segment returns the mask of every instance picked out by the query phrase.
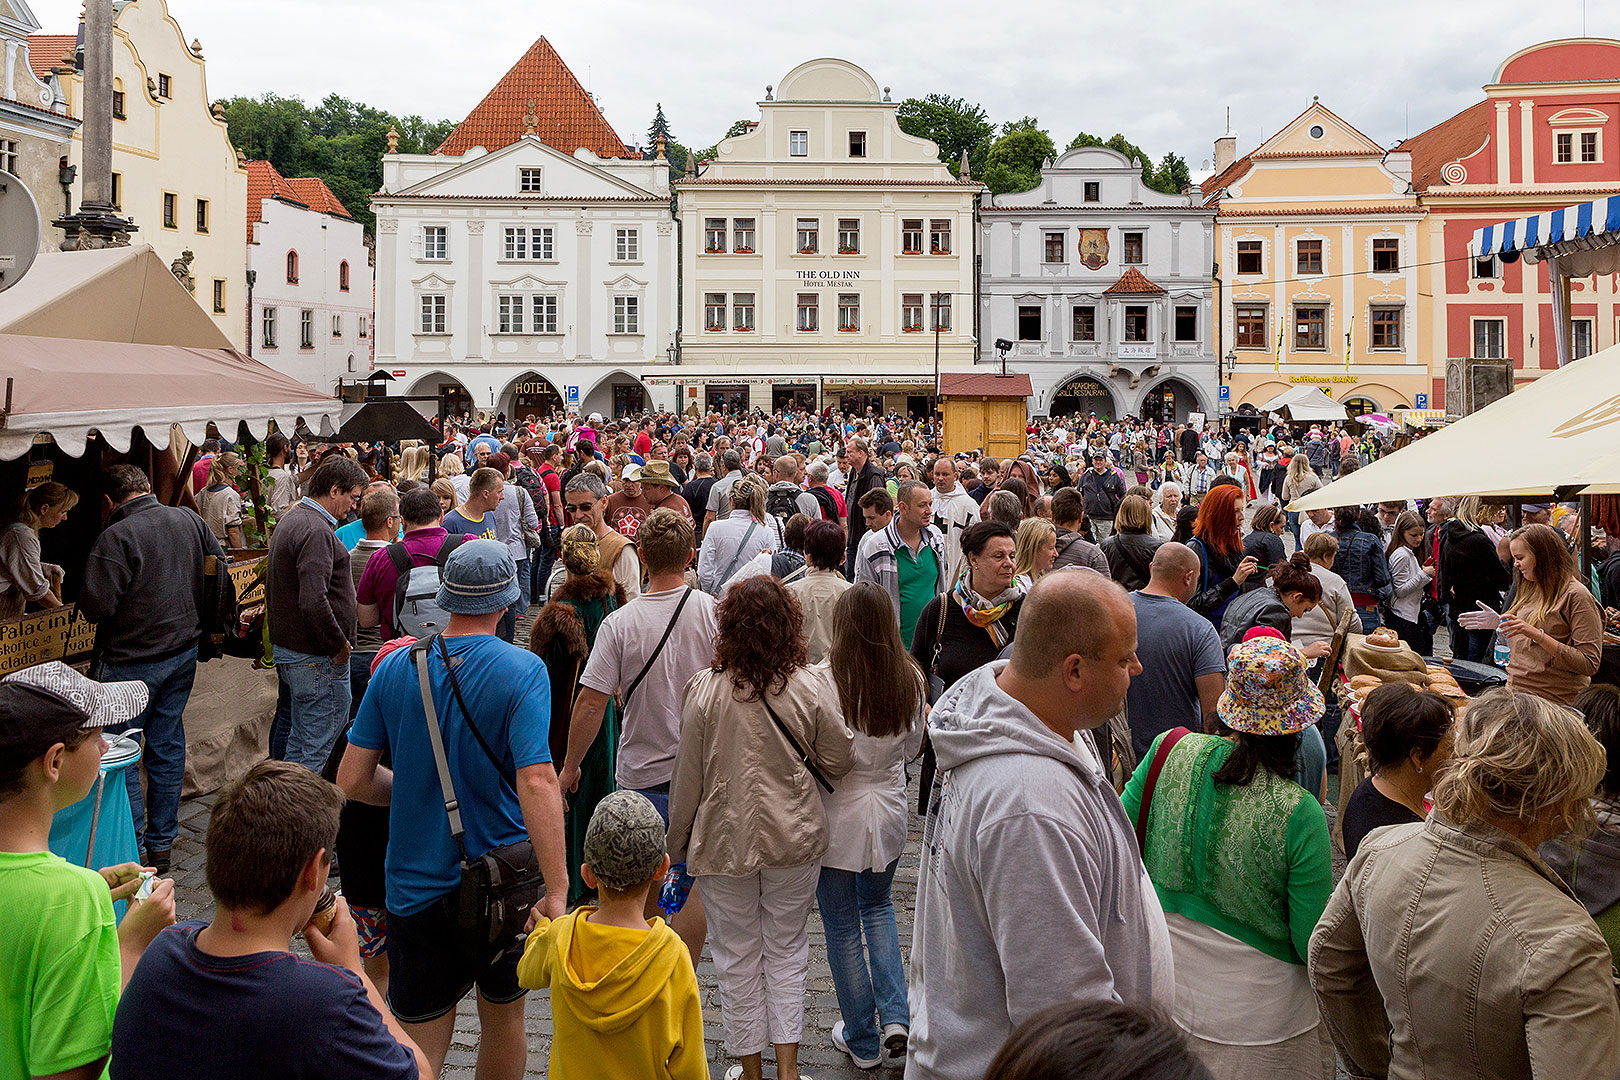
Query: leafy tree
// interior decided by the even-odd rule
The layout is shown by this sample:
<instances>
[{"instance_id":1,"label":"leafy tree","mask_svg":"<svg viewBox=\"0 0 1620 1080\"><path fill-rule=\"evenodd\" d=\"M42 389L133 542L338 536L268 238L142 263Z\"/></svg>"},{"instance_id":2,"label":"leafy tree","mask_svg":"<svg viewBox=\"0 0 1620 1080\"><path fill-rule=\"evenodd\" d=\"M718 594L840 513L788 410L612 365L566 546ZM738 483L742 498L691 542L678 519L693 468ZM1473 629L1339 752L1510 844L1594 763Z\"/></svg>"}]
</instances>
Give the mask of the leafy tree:
<instances>
[{"instance_id":1,"label":"leafy tree","mask_svg":"<svg viewBox=\"0 0 1620 1080\"><path fill-rule=\"evenodd\" d=\"M681 144L672 142L666 146L666 156L670 163L671 181L680 179L685 173L688 159L693 159L698 162L710 162L716 158L718 151L718 141L710 146L694 150ZM730 138L746 133L750 126L750 121L739 119L729 126L723 138Z\"/></svg>"},{"instance_id":2,"label":"leafy tree","mask_svg":"<svg viewBox=\"0 0 1620 1080\"><path fill-rule=\"evenodd\" d=\"M1154 190L1169 194L1179 194L1183 188L1190 184L1190 172L1184 159L1172 152L1166 152L1156 170L1148 153L1118 133L1106 140L1081 131L1068 143L1067 150L1090 146L1103 146L1119 152L1129 160L1139 160L1144 184Z\"/></svg>"},{"instance_id":3,"label":"leafy tree","mask_svg":"<svg viewBox=\"0 0 1620 1080\"><path fill-rule=\"evenodd\" d=\"M1167 151L1160 162L1151 184L1155 189L1168 194L1178 194L1191 183L1190 171L1186 162L1181 156Z\"/></svg>"},{"instance_id":4,"label":"leafy tree","mask_svg":"<svg viewBox=\"0 0 1620 1080\"><path fill-rule=\"evenodd\" d=\"M996 140L988 152L983 180L994 194L1026 191L1038 186L1042 165L1055 155L1055 147L1049 135L1037 127L1017 126Z\"/></svg>"},{"instance_id":5,"label":"leafy tree","mask_svg":"<svg viewBox=\"0 0 1620 1080\"><path fill-rule=\"evenodd\" d=\"M1005 121L1001 126L1001 132L1003 136L1022 131L1042 131L1038 121L1035 117L1027 115L1017 120Z\"/></svg>"},{"instance_id":6,"label":"leafy tree","mask_svg":"<svg viewBox=\"0 0 1620 1080\"><path fill-rule=\"evenodd\" d=\"M962 99L935 93L922 98L907 98L897 108L897 120L902 130L915 137L930 139L938 146L941 159L948 165L954 175L959 173L961 156L966 152L973 174L982 177L986 166L986 157L995 136L996 129L981 106Z\"/></svg>"}]
</instances>

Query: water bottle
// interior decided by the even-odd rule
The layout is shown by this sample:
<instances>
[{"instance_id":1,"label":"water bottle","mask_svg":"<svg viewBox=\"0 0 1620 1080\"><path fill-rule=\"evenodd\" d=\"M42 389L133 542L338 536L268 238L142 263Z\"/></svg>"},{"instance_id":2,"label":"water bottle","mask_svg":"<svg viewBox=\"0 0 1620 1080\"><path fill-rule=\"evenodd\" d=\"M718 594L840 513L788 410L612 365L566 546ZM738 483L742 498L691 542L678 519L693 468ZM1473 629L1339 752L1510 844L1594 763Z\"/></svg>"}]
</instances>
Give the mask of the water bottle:
<instances>
[{"instance_id":1,"label":"water bottle","mask_svg":"<svg viewBox=\"0 0 1620 1080\"><path fill-rule=\"evenodd\" d=\"M1499 634L1495 639L1493 651L1493 663L1498 667L1506 670L1509 660L1510 651L1508 642L1505 636Z\"/></svg>"},{"instance_id":2,"label":"water bottle","mask_svg":"<svg viewBox=\"0 0 1620 1080\"><path fill-rule=\"evenodd\" d=\"M686 863L672 864L665 876L660 892L658 906L668 919L681 911L687 901L694 879L686 873Z\"/></svg>"}]
</instances>

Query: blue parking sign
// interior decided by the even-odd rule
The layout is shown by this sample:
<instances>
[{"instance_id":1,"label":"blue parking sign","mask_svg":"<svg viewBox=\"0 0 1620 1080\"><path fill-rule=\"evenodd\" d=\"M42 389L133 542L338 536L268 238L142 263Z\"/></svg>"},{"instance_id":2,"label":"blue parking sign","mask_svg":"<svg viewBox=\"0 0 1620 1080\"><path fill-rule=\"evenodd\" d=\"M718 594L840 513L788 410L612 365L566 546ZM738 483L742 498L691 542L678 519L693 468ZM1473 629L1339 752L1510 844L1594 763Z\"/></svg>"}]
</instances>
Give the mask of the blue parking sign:
<instances>
[{"instance_id":1,"label":"blue parking sign","mask_svg":"<svg viewBox=\"0 0 1620 1080\"><path fill-rule=\"evenodd\" d=\"M569 385L565 387L566 399L566 404L570 406L577 406L579 403L579 387L576 385Z\"/></svg>"},{"instance_id":2,"label":"blue parking sign","mask_svg":"<svg viewBox=\"0 0 1620 1080\"><path fill-rule=\"evenodd\" d=\"M1415 394L1415 408L1419 410L1426 410L1428 407L1428 393L1419 393Z\"/></svg>"},{"instance_id":3,"label":"blue parking sign","mask_svg":"<svg viewBox=\"0 0 1620 1080\"><path fill-rule=\"evenodd\" d=\"M1218 396L1220 401L1230 401L1230 387L1226 385L1220 385Z\"/></svg>"}]
</instances>

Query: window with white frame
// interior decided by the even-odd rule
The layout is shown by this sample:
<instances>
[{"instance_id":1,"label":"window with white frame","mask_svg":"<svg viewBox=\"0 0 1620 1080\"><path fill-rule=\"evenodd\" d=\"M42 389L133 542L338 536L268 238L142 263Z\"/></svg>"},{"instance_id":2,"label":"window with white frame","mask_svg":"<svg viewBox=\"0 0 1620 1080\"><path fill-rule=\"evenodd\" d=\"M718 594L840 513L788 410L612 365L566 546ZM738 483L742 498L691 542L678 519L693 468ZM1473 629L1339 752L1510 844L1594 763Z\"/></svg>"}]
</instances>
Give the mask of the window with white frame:
<instances>
[{"instance_id":1,"label":"window with white frame","mask_svg":"<svg viewBox=\"0 0 1620 1080\"><path fill-rule=\"evenodd\" d=\"M723 332L726 328L726 294L722 292L710 292L705 294L705 330L712 332Z\"/></svg>"},{"instance_id":2,"label":"window with white frame","mask_svg":"<svg viewBox=\"0 0 1620 1080\"><path fill-rule=\"evenodd\" d=\"M800 131L790 131L790 156L808 156L808 131Z\"/></svg>"},{"instance_id":3,"label":"window with white frame","mask_svg":"<svg viewBox=\"0 0 1620 1080\"><path fill-rule=\"evenodd\" d=\"M434 335L447 333L447 296L443 294L422 294L419 300L419 334Z\"/></svg>"},{"instance_id":4,"label":"window with white frame","mask_svg":"<svg viewBox=\"0 0 1620 1080\"><path fill-rule=\"evenodd\" d=\"M921 332L924 327L923 304L923 293L904 293L901 298L901 327L903 332Z\"/></svg>"},{"instance_id":5,"label":"window with white frame","mask_svg":"<svg viewBox=\"0 0 1620 1080\"><path fill-rule=\"evenodd\" d=\"M733 253L753 253L755 245L755 217L733 219Z\"/></svg>"},{"instance_id":6,"label":"window with white frame","mask_svg":"<svg viewBox=\"0 0 1620 1080\"><path fill-rule=\"evenodd\" d=\"M343 316L339 313L332 314L331 336L335 339L341 339L343 336Z\"/></svg>"},{"instance_id":7,"label":"window with white frame","mask_svg":"<svg viewBox=\"0 0 1620 1080\"><path fill-rule=\"evenodd\" d=\"M1236 305L1235 310L1236 334L1236 348L1263 349L1269 347L1267 330L1268 314L1268 305L1250 303Z\"/></svg>"},{"instance_id":8,"label":"window with white frame","mask_svg":"<svg viewBox=\"0 0 1620 1080\"><path fill-rule=\"evenodd\" d=\"M547 227L508 227L503 229L503 259L513 261L550 261L554 256L554 228Z\"/></svg>"},{"instance_id":9,"label":"window with white frame","mask_svg":"<svg viewBox=\"0 0 1620 1080\"><path fill-rule=\"evenodd\" d=\"M361 339L366 339L369 335L369 320L367 316L362 315L358 317L357 336Z\"/></svg>"},{"instance_id":10,"label":"window with white frame","mask_svg":"<svg viewBox=\"0 0 1620 1080\"><path fill-rule=\"evenodd\" d=\"M839 219L838 226L839 231L838 242L838 254L858 254L860 250L860 219Z\"/></svg>"},{"instance_id":11,"label":"window with white frame","mask_svg":"<svg viewBox=\"0 0 1620 1080\"><path fill-rule=\"evenodd\" d=\"M848 293L843 293L838 295L838 329L842 332L854 332L860 329L860 294Z\"/></svg>"},{"instance_id":12,"label":"window with white frame","mask_svg":"<svg viewBox=\"0 0 1620 1080\"><path fill-rule=\"evenodd\" d=\"M530 167L521 167L519 171L519 193L538 193L543 192L543 169Z\"/></svg>"},{"instance_id":13,"label":"window with white frame","mask_svg":"<svg viewBox=\"0 0 1620 1080\"><path fill-rule=\"evenodd\" d=\"M1396 351L1403 347L1402 333L1404 309L1401 305L1371 305L1369 313L1369 336L1370 348L1375 349Z\"/></svg>"},{"instance_id":14,"label":"window with white frame","mask_svg":"<svg viewBox=\"0 0 1620 1080\"><path fill-rule=\"evenodd\" d=\"M0 138L0 170L16 174L18 169L18 160L20 152L20 143L16 140Z\"/></svg>"},{"instance_id":15,"label":"window with white frame","mask_svg":"<svg viewBox=\"0 0 1620 1080\"><path fill-rule=\"evenodd\" d=\"M819 219L796 219L796 250L799 255L816 254L819 249Z\"/></svg>"},{"instance_id":16,"label":"window with white frame","mask_svg":"<svg viewBox=\"0 0 1620 1080\"><path fill-rule=\"evenodd\" d=\"M1581 132L1579 137L1580 149L1580 162L1585 163L1593 163L1599 161L1599 132L1593 131Z\"/></svg>"},{"instance_id":17,"label":"window with white frame","mask_svg":"<svg viewBox=\"0 0 1620 1080\"><path fill-rule=\"evenodd\" d=\"M531 332L535 334L558 334L558 297L554 294L534 294L530 297L531 305Z\"/></svg>"},{"instance_id":18,"label":"window with white frame","mask_svg":"<svg viewBox=\"0 0 1620 1080\"><path fill-rule=\"evenodd\" d=\"M951 223L949 219L935 219L930 222L930 253L935 254L950 254L952 249L951 244Z\"/></svg>"},{"instance_id":19,"label":"window with white frame","mask_svg":"<svg viewBox=\"0 0 1620 1080\"><path fill-rule=\"evenodd\" d=\"M922 219L902 219L902 254L919 254L923 253L924 227Z\"/></svg>"},{"instance_id":20,"label":"window with white frame","mask_svg":"<svg viewBox=\"0 0 1620 1080\"><path fill-rule=\"evenodd\" d=\"M755 293L732 293L733 329L742 332L752 332L755 328Z\"/></svg>"},{"instance_id":21,"label":"window with white frame","mask_svg":"<svg viewBox=\"0 0 1620 1080\"><path fill-rule=\"evenodd\" d=\"M1327 308L1323 305L1296 305L1294 309L1295 326L1294 345L1295 350L1321 350L1327 348L1326 330Z\"/></svg>"},{"instance_id":22,"label":"window with white frame","mask_svg":"<svg viewBox=\"0 0 1620 1080\"><path fill-rule=\"evenodd\" d=\"M312 349L315 343L314 318L313 310L305 309L300 311L300 347L304 349Z\"/></svg>"},{"instance_id":23,"label":"window with white frame","mask_svg":"<svg viewBox=\"0 0 1620 1080\"><path fill-rule=\"evenodd\" d=\"M615 260L621 262L636 262L640 260L639 251L639 230L635 228L617 228L615 232Z\"/></svg>"},{"instance_id":24,"label":"window with white frame","mask_svg":"<svg viewBox=\"0 0 1620 1080\"><path fill-rule=\"evenodd\" d=\"M1585 131L1563 131L1555 133L1554 162L1559 164L1580 163L1595 163L1601 160L1601 147L1600 132L1595 130Z\"/></svg>"},{"instance_id":25,"label":"window with white frame","mask_svg":"<svg viewBox=\"0 0 1620 1080\"><path fill-rule=\"evenodd\" d=\"M1571 321L1570 359L1578 359L1590 355L1594 350L1594 320L1590 318L1576 318Z\"/></svg>"},{"instance_id":26,"label":"window with white frame","mask_svg":"<svg viewBox=\"0 0 1620 1080\"><path fill-rule=\"evenodd\" d=\"M1473 357L1480 359L1499 359L1504 357L1505 353L1506 324L1504 319L1496 318L1475 318L1472 325L1473 337Z\"/></svg>"},{"instance_id":27,"label":"window with white frame","mask_svg":"<svg viewBox=\"0 0 1620 1080\"><path fill-rule=\"evenodd\" d=\"M796 322L797 330L801 332L814 332L819 330L819 296L814 293L801 293L797 295L796 314Z\"/></svg>"},{"instance_id":28,"label":"window with white frame","mask_svg":"<svg viewBox=\"0 0 1620 1080\"><path fill-rule=\"evenodd\" d=\"M1023 305L1018 307L1017 314L1017 339L1021 341L1034 342L1042 340L1042 309L1040 305Z\"/></svg>"},{"instance_id":29,"label":"window with white frame","mask_svg":"<svg viewBox=\"0 0 1620 1080\"><path fill-rule=\"evenodd\" d=\"M261 343L263 348L277 348L277 308L268 305L262 308L261 317Z\"/></svg>"},{"instance_id":30,"label":"window with white frame","mask_svg":"<svg viewBox=\"0 0 1620 1080\"><path fill-rule=\"evenodd\" d=\"M641 333L639 326L639 296L614 296L614 333L630 335Z\"/></svg>"},{"instance_id":31,"label":"window with white frame","mask_svg":"<svg viewBox=\"0 0 1620 1080\"><path fill-rule=\"evenodd\" d=\"M931 305L933 310L932 329L939 331L949 331L951 327L951 294L943 292L937 292L932 295Z\"/></svg>"},{"instance_id":32,"label":"window with white frame","mask_svg":"<svg viewBox=\"0 0 1620 1080\"><path fill-rule=\"evenodd\" d=\"M723 217L705 218L705 253L726 253L727 221Z\"/></svg>"},{"instance_id":33,"label":"window with white frame","mask_svg":"<svg viewBox=\"0 0 1620 1080\"><path fill-rule=\"evenodd\" d=\"M1394 274L1400 271L1399 242L1398 238L1373 238L1371 248L1371 271L1376 274Z\"/></svg>"},{"instance_id":34,"label":"window with white frame","mask_svg":"<svg viewBox=\"0 0 1620 1080\"><path fill-rule=\"evenodd\" d=\"M1472 260L1472 277L1476 279L1497 279L1500 275L1500 264L1496 256L1489 256Z\"/></svg>"},{"instance_id":35,"label":"window with white frame","mask_svg":"<svg viewBox=\"0 0 1620 1080\"><path fill-rule=\"evenodd\" d=\"M428 225L423 227L421 236L422 246L422 260L445 260L447 256L447 227L442 225Z\"/></svg>"},{"instance_id":36,"label":"window with white frame","mask_svg":"<svg viewBox=\"0 0 1620 1080\"><path fill-rule=\"evenodd\" d=\"M499 294L496 299L497 328L496 332L500 334L522 334L524 330L527 299L524 294Z\"/></svg>"}]
</instances>

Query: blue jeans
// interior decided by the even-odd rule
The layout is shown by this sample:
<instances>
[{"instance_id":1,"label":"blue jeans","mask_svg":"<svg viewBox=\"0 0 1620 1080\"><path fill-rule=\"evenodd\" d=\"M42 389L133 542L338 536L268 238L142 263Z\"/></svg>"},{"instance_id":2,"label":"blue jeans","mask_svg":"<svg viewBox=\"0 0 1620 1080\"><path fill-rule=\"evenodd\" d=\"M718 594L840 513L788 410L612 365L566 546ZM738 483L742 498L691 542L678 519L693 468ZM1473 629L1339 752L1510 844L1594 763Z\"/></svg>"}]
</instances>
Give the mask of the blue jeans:
<instances>
[{"instance_id":1,"label":"blue jeans","mask_svg":"<svg viewBox=\"0 0 1620 1080\"><path fill-rule=\"evenodd\" d=\"M1296 551L1302 550L1300 535L1300 521L1298 512L1285 511L1285 521L1286 529L1294 538Z\"/></svg>"},{"instance_id":2,"label":"blue jeans","mask_svg":"<svg viewBox=\"0 0 1620 1080\"><path fill-rule=\"evenodd\" d=\"M139 846L147 853L169 851L176 839L185 761L185 737L182 716L194 683L198 658L194 648L169 659L150 662L100 663L94 676L99 681L139 680L147 686L150 695L146 710L131 723L107 728L111 732L135 728L143 729L143 762L148 786L143 794L138 768L125 768L124 773Z\"/></svg>"},{"instance_id":3,"label":"blue jeans","mask_svg":"<svg viewBox=\"0 0 1620 1080\"><path fill-rule=\"evenodd\" d=\"M1355 609L1359 617L1364 635L1378 628L1383 624L1380 609L1376 604L1369 606L1356 605Z\"/></svg>"},{"instance_id":4,"label":"blue jeans","mask_svg":"<svg viewBox=\"0 0 1620 1080\"><path fill-rule=\"evenodd\" d=\"M273 650L279 678L287 687L290 698L290 722L285 749L285 760L300 764L317 773L322 772L338 735L349 717L351 699L349 662L345 659L342 664L330 657L310 655L277 646Z\"/></svg>"},{"instance_id":5,"label":"blue jeans","mask_svg":"<svg viewBox=\"0 0 1620 1080\"><path fill-rule=\"evenodd\" d=\"M1298 783L1320 801L1326 770L1327 755L1325 738L1316 725L1309 725L1301 731L1295 759Z\"/></svg>"},{"instance_id":6,"label":"blue jeans","mask_svg":"<svg viewBox=\"0 0 1620 1080\"><path fill-rule=\"evenodd\" d=\"M278 699L269 736L269 757L273 760L286 761L286 748L291 725L291 694L287 683L278 678Z\"/></svg>"},{"instance_id":7,"label":"blue jeans","mask_svg":"<svg viewBox=\"0 0 1620 1080\"><path fill-rule=\"evenodd\" d=\"M1452 655L1454 659L1487 664L1492 664L1492 645L1494 632L1489 630L1467 630L1454 621L1450 626Z\"/></svg>"},{"instance_id":8,"label":"blue jeans","mask_svg":"<svg viewBox=\"0 0 1620 1080\"><path fill-rule=\"evenodd\" d=\"M351 651L349 666L349 675L351 700L348 718L352 721L355 717L371 677L371 665L377 655L376 651L359 652Z\"/></svg>"},{"instance_id":9,"label":"blue jeans","mask_svg":"<svg viewBox=\"0 0 1620 1080\"><path fill-rule=\"evenodd\" d=\"M908 1027L910 1019L905 977L891 896L891 887L898 859L881 872L863 871L858 873L822 867L817 889L817 901L823 923L829 964L842 1017L846 1043L854 1056L869 1060L880 1057L879 1024L897 1023ZM864 927L865 950L861 942Z\"/></svg>"}]
</instances>

